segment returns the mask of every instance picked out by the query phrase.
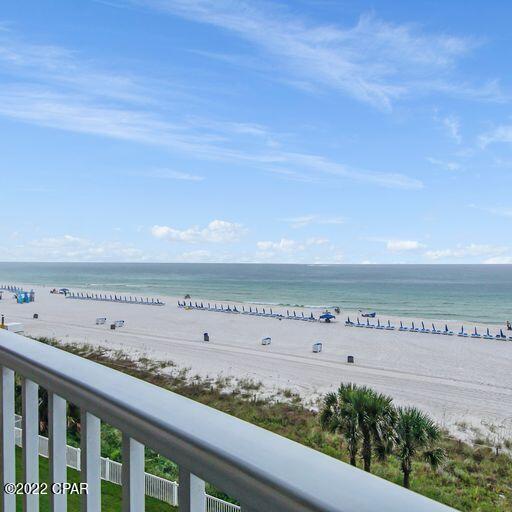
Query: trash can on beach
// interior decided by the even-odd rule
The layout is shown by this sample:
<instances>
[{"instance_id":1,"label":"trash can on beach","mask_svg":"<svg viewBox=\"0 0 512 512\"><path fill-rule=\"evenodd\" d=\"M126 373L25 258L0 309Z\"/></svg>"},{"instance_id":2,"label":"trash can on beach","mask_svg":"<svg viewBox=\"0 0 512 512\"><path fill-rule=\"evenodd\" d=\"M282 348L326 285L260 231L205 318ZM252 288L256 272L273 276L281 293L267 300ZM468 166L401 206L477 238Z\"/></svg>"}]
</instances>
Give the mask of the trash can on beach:
<instances>
[{"instance_id":1,"label":"trash can on beach","mask_svg":"<svg viewBox=\"0 0 512 512\"><path fill-rule=\"evenodd\" d=\"M203 338L204 342L208 342L210 341L209 336L210 335L206 332L203 334Z\"/></svg>"},{"instance_id":2,"label":"trash can on beach","mask_svg":"<svg viewBox=\"0 0 512 512\"><path fill-rule=\"evenodd\" d=\"M321 342L317 342L313 344L312 349L313 353L320 353L322 350L323 346Z\"/></svg>"},{"instance_id":3,"label":"trash can on beach","mask_svg":"<svg viewBox=\"0 0 512 512\"><path fill-rule=\"evenodd\" d=\"M354 356L349 355L348 357L347 355L347 363L354 363Z\"/></svg>"}]
</instances>

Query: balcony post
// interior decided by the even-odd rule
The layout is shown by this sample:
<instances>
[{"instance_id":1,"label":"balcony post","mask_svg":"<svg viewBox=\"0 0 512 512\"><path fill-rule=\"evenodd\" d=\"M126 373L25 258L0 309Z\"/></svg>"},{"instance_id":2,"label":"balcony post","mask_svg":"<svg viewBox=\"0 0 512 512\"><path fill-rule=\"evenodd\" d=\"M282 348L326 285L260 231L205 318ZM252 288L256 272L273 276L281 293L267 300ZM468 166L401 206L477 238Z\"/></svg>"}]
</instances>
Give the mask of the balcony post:
<instances>
[{"instance_id":1,"label":"balcony post","mask_svg":"<svg viewBox=\"0 0 512 512\"><path fill-rule=\"evenodd\" d=\"M99 418L83 409L81 411L81 482L88 484L88 492L81 495L82 512L97 512L101 510L101 422Z\"/></svg>"},{"instance_id":2,"label":"balcony post","mask_svg":"<svg viewBox=\"0 0 512 512\"><path fill-rule=\"evenodd\" d=\"M67 437L66 433L67 425L67 420L66 401L58 395L48 392L48 399L49 439L49 478L50 484L57 483L61 484L67 482ZM50 503L52 512L67 512L67 496L61 493L57 494L50 492Z\"/></svg>"},{"instance_id":3,"label":"balcony post","mask_svg":"<svg viewBox=\"0 0 512 512\"><path fill-rule=\"evenodd\" d=\"M27 484L32 483L39 483L39 412L38 385L34 382L28 379L24 378L22 382L22 440L23 462L23 483ZM23 508L24 512L39 512L39 495L35 494L23 493Z\"/></svg>"},{"instance_id":4,"label":"balcony post","mask_svg":"<svg viewBox=\"0 0 512 512\"><path fill-rule=\"evenodd\" d=\"M144 445L131 438L123 433L122 448L122 512L143 512L145 508L145 482L144 459Z\"/></svg>"},{"instance_id":5,"label":"balcony post","mask_svg":"<svg viewBox=\"0 0 512 512\"><path fill-rule=\"evenodd\" d=\"M178 508L179 512L204 512L206 504L205 483L204 481L193 474L186 468L180 466L179 471L178 504Z\"/></svg>"},{"instance_id":6,"label":"balcony post","mask_svg":"<svg viewBox=\"0 0 512 512\"><path fill-rule=\"evenodd\" d=\"M14 391L14 371L5 367L1 367L0 384L0 483L2 490L5 484L15 482L15 428ZM0 509L6 512L15 512L16 508L16 498L14 494L9 494L2 492L1 494Z\"/></svg>"}]
</instances>

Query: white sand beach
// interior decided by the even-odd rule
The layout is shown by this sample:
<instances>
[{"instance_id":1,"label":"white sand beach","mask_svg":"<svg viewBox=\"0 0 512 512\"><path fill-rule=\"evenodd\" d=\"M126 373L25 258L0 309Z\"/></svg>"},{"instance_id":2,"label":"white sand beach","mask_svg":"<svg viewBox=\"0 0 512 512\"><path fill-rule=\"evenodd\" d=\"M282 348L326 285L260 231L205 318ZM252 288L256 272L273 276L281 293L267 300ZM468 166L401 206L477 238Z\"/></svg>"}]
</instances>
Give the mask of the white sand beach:
<instances>
[{"instance_id":1,"label":"white sand beach","mask_svg":"<svg viewBox=\"0 0 512 512\"><path fill-rule=\"evenodd\" d=\"M0 310L8 322L23 322L26 335L54 337L67 342L86 343L122 350L137 357L143 355L157 359L173 360L178 366L190 367L192 375L250 378L262 382L268 391L288 388L311 400L336 387L342 381L368 385L392 396L397 403L415 405L429 412L442 424L461 437L465 436L455 424L465 422L483 430L482 421L510 425L512 421L512 341L488 340L348 327L343 324L348 313L355 320L354 312L344 312L331 324L315 323L183 309L176 307L177 298L159 297L167 303L162 307L66 299L63 295L49 294L50 287L25 286L36 290L36 303L16 304L10 292L4 292ZM323 351L318 354L311 353L314 341L323 341ZM109 323L123 319L126 323L124 327L110 331ZM502 326L480 326L480 333L489 327L494 335ZM272 345L261 346L263 336L272 336ZM107 317L107 325L95 325L96 317ZM460 323L446 322L454 332L460 331ZM380 318L381 322L389 320L397 326L399 319L385 316ZM210 343L202 342L203 331L210 334ZM348 354L355 356L355 364L346 364ZM445 320L435 322L438 329L444 328ZM469 331L475 324L465 324ZM33 319L33 313L38 313L39 319ZM192 297L199 301L208 298Z\"/></svg>"}]
</instances>

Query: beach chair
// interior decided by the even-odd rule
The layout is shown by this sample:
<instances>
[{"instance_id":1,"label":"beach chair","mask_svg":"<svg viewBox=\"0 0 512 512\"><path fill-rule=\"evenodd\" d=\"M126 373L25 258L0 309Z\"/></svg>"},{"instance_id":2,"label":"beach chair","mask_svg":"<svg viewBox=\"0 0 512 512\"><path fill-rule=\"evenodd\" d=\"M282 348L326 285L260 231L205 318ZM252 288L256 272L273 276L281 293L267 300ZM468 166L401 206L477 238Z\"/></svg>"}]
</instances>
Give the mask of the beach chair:
<instances>
[{"instance_id":1,"label":"beach chair","mask_svg":"<svg viewBox=\"0 0 512 512\"><path fill-rule=\"evenodd\" d=\"M408 331L409 329L408 327L404 326L403 325L402 321L400 321L400 324L399 331Z\"/></svg>"},{"instance_id":2,"label":"beach chair","mask_svg":"<svg viewBox=\"0 0 512 512\"><path fill-rule=\"evenodd\" d=\"M426 328L425 327L423 320L421 323L422 327L419 332L424 333L430 333L430 329Z\"/></svg>"},{"instance_id":3,"label":"beach chair","mask_svg":"<svg viewBox=\"0 0 512 512\"><path fill-rule=\"evenodd\" d=\"M395 328L392 324L391 326L389 319L388 322L386 326L385 325L385 330L394 330Z\"/></svg>"},{"instance_id":4,"label":"beach chair","mask_svg":"<svg viewBox=\"0 0 512 512\"><path fill-rule=\"evenodd\" d=\"M345 326L350 326L350 327L354 326L354 324L350 319L348 316L346 323L345 321Z\"/></svg>"},{"instance_id":5,"label":"beach chair","mask_svg":"<svg viewBox=\"0 0 512 512\"><path fill-rule=\"evenodd\" d=\"M445 324L445 328L443 332L440 334L445 335L452 336L454 334L453 331L449 330L447 324Z\"/></svg>"},{"instance_id":6,"label":"beach chair","mask_svg":"<svg viewBox=\"0 0 512 512\"><path fill-rule=\"evenodd\" d=\"M468 337L468 333L464 331L464 328L462 324L461 329L461 330L457 335L457 336L462 337Z\"/></svg>"},{"instance_id":7,"label":"beach chair","mask_svg":"<svg viewBox=\"0 0 512 512\"><path fill-rule=\"evenodd\" d=\"M411 332L419 332L419 328L415 327L414 321L413 323L412 321L412 325L410 329L408 330Z\"/></svg>"},{"instance_id":8,"label":"beach chair","mask_svg":"<svg viewBox=\"0 0 512 512\"><path fill-rule=\"evenodd\" d=\"M502 330L501 328L499 334L496 335L496 339L504 340L508 339L507 338L504 334Z\"/></svg>"},{"instance_id":9,"label":"beach chair","mask_svg":"<svg viewBox=\"0 0 512 512\"><path fill-rule=\"evenodd\" d=\"M431 333L434 334L441 334L441 331L436 329L435 325L432 322L432 328Z\"/></svg>"},{"instance_id":10,"label":"beach chair","mask_svg":"<svg viewBox=\"0 0 512 512\"><path fill-rule=\"evenodd\" d=\"M357 324L356 322L355 326L361 328L365 327L365 324L360 323L359 317L357 317Z\"/></svg>"},{"instance_id":11,"label":"beach chair","mask_svg":"<svg viewBox=\"0 0 512 512\"><path fill-rule=\"evenodd\" d=\"M100 318L96 318L96 325L103 325L105 324L107 319L105 318L107 317L98 317Z\"/></svg>"},{"instance_id":12,"label":"beach chair","mask_svg":"<svg viewBox=\"0 0 512 512\"><path fill-rule=\"evenodd\" d=\"M484 340L485 339L491 339L491 340L495 338L490 334L489 329L488 327L486 331L486 332L487 333L483 335Z\"/></svg>"},{"instance_id":13,"label":"beach chair","mask_svg":"<svg viewBox=\"0 0 512 512\"><path fill-rule=\"evenodd\" d=\"M482 334L481 336L477 331L477 329L475 326L474 331L471 335L472 338L482 338Z\"/></svg>"},{"instance_id":14,"label":"beach chair","mask_svg":"<svg viewBox=\"0 0 512 512\"><path fill-rule=\"evenodd\" d=\"M386 328L384 326L380 324L380 320L378 318L378 322L376 326L375 327L376 329L380 329L381 330Z\"/></svg>"}]
</instances>

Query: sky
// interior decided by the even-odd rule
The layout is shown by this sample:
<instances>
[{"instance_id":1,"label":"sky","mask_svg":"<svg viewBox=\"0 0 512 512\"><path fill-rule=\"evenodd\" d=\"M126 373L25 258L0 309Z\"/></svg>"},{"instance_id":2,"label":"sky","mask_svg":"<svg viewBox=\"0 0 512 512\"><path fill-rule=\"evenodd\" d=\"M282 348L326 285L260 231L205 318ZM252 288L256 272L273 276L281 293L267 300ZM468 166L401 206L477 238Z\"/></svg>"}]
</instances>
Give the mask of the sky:
<instances>
[{"instance_id":1,"label":"sky","mask_svg":"<svg viewBox=\"0 0 512 512\"><path fill-rule=\"evenodd\" d=\"M254 0L29 0L3 3L0 13L0 95L1 261L255 262L260 263L512 263L512 31L512 3L499 0L444 1Z\"/></svg>"}]
</instances>

